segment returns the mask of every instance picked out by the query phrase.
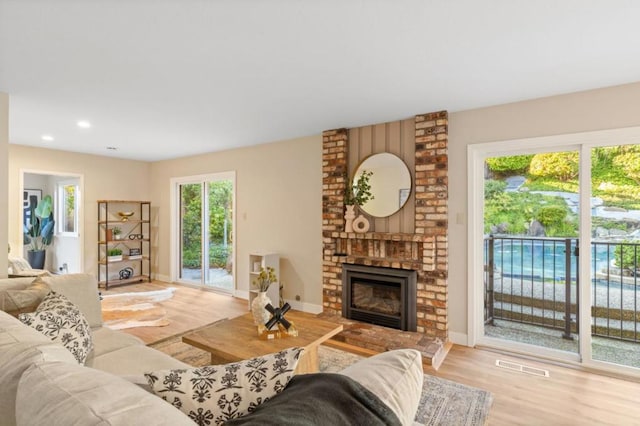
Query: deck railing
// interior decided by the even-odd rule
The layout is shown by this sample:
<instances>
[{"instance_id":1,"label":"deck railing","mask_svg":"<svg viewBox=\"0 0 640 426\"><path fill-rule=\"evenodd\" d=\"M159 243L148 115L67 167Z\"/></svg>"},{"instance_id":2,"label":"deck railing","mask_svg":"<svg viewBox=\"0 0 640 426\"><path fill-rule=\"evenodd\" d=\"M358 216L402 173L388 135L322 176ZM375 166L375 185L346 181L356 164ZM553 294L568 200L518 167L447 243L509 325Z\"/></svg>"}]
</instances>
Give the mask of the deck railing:
<instances>
[{"instance_id":1,"label":"deck railing","mask_svg":"<svg viewBox=\"0 0 640 426\"><path fill-rule=\"evenodd\" d=\"M485 321L490 324L495 318L540 326L561 330L563 337L569 339L578 332L578 308L579 286L578 250L579 240L575 238L555 238L487 236L484 243L485 275ZM640 338L638 327L640 320L640 293L637 285L640 273L640 244L623 242L593 242L591 246L592 252L591 285L593 305L592 310L592 334L607 337L638 342ZM620 259L622 265L616 265L616 259Z\"/></svg>"}]
</instances>

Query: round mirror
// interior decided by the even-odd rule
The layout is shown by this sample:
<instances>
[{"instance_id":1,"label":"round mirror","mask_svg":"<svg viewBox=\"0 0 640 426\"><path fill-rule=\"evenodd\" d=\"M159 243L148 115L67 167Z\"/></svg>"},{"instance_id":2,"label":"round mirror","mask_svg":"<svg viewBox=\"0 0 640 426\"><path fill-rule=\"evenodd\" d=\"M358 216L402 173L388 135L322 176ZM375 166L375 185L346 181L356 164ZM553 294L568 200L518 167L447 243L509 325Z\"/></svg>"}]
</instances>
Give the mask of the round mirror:
<instances>
[{"instance_id":1,"label":"round mirror","mask_svg":"<svg viewBox=\"0 0 640 426\"><path fill-rule=\"evenodd\" d=\"M389 216L400 210L404 205L408 199L411 191L411 176L408 168L404 162L398 157L389 153L381 153L368 156L358 167L354 175L353 182L357 182L364 171L370 172L369 181L373 198L360 207L363 211L372 216L381 218Z\"/></svg>"}]
</instances>

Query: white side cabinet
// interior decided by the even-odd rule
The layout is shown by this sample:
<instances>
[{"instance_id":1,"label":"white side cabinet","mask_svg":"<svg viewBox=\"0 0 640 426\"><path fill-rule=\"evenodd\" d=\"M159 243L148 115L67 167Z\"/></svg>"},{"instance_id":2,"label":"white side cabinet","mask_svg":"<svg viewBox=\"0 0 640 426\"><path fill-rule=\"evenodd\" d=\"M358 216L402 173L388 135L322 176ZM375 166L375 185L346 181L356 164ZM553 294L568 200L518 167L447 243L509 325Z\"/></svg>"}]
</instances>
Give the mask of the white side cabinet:
<instances>
[{"instance_id":1,"label":"white side cabinet","mask_svg":"<svg viewBox=\"0 0 640 426\"><path fill-rule=\"evenodd\" d=\"M280 282L280 256L276 253L251 253L249 257L249 310L251 310L251 303L259 292L256 288L253 283L257 278L260 272L261 268L265 268L269 267L273 268L278 281L271 284L267 291L267 296L271 299L273 307L278 307L280 299L279 280Z\"/></svg>"}]
</instances>

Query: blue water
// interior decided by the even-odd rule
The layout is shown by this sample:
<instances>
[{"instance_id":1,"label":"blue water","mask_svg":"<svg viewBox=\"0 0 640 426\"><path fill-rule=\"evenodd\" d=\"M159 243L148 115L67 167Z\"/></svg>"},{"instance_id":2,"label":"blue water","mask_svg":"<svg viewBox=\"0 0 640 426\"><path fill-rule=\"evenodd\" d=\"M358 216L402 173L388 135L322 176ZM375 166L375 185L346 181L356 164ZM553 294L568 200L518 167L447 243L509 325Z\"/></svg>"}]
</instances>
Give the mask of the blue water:
<instances>
[{"instance_id":1,"label":"blue water","mask_svg":"<svg viewBox=\"0 0 640 426\"><path fill-rule=\"evenodd\" d=\"M546 279L565 280L566 274L566 247L564 241L535 240L504 240L496 239L494 243L494 265L504 276L527 277L539 279ZM598 271L608 268L615 249L615 245L595 244L592 248L592 260L591 271ZM571 266L570 268L572 280L575 280L576 275L578 258L570 255ZM572 240L571 253L575 253L578 240ZM488 250L485 250L485 264L488 260Z\"/></svg>"}]
</instances>

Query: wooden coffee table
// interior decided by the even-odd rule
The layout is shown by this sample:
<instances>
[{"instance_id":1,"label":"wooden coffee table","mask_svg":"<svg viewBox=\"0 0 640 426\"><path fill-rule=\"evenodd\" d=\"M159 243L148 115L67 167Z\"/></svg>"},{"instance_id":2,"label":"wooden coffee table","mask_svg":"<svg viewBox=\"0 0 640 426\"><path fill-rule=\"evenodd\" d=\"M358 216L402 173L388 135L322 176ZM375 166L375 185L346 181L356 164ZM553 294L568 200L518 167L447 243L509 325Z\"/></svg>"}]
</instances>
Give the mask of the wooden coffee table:
<instances>
[{"instance_id":1,"label":"wooden coffee table","mask_svg":"<svg viewBox=\"0 0 640 426\"><path fill-rule=\"evenodd\" d=\"M295 337L287 337L278 339L264 340L260 339L257 332L257 328L250 313L231 319L222 321L184 336L181 341L188 344L211 353L211 364L219 364L239 361L280 351L290 347L304 347L305 349L297 365L295 372L299 374L318 372L318 345L344 330L342 325L317 319L316 315L295 311L289 311L285 316L289 321L294 323L299 335Z\"/></svg>"}]
</instances>

